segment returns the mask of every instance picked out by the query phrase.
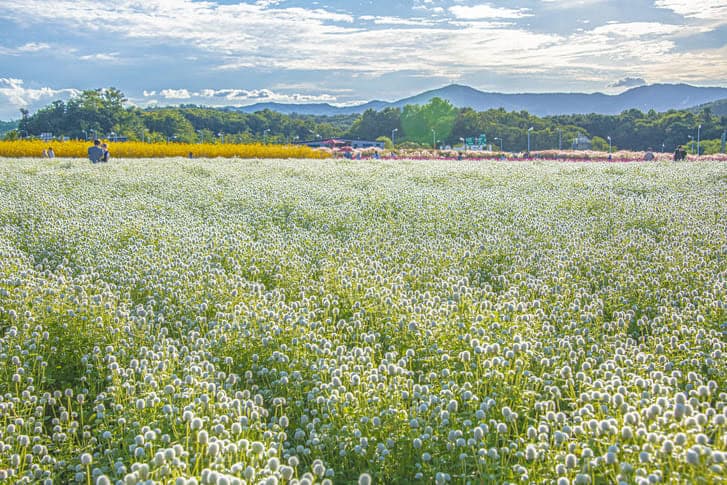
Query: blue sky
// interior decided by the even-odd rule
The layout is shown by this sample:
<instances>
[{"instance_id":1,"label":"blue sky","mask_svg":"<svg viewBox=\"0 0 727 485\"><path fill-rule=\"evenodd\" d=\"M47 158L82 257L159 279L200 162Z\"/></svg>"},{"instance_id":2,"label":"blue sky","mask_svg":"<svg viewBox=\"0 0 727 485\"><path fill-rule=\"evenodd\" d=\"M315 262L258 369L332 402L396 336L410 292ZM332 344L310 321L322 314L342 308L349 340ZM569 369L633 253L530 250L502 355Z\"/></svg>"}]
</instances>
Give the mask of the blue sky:
<instances>
[{"instance_id":1,"label":"blue sky","mask_svg":"<svg viewBox=\"0 0 727 485\"><path fill-rule=\"evenodd\" d=\"M82 90L114 86L124 92L131 103L140 106L192 103L211 106L245 105L263 101L294 102L326 102L342 106L375 99L394 100L451 83L465 84L489 92L617 92L642 83L686 83L703 86L727 86L727 0L534 0L517 2L454 0L325 1L271 0L250 1L136 0L1 0L0 5L0 120L18 119L20 107L33 111L57 99L67 99Z\"/></svg>"}]
</instances>

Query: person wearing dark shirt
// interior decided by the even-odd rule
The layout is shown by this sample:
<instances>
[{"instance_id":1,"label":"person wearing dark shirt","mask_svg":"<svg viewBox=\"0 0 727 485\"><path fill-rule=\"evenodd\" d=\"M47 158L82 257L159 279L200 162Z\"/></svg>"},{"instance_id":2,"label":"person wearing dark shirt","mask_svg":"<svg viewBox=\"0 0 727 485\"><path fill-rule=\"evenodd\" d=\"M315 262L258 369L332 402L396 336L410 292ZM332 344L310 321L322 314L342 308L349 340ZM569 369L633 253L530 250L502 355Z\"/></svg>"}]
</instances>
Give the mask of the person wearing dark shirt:
<instances>
[{"instance_id":1,"label":"person wearing dark shirt","mask_svg":"<svg viewBox=\"0 0 727 485\"><path fill-rule=\"evenodd\" d=\"M91 163L95 164L103 161L104 155L104 150L100 147L101 143L98 139L94 140L94 145L88 148L88 157Z\"/></svg>"}]
</instances>

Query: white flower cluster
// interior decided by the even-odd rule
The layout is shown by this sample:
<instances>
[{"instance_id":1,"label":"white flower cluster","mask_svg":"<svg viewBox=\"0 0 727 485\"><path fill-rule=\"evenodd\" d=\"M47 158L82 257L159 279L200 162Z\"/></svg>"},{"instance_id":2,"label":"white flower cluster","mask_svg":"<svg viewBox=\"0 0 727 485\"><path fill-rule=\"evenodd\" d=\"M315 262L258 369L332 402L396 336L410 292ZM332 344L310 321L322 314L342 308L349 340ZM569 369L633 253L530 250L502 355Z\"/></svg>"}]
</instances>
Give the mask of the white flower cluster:
<instances>
[{"instance_id":1,"label":"white flower cluster","mask_svg":"<svg viewBox=\"0 0 727 485\"><path fill-rule=\"evenodd\" d=\"M102 167L72 161L1 160L0 165L0 481L12 483L178 484L461 483L469 481L577 484L687 482L718 483L727 473L727 395L725 391L727 314L726 164L722 163L609 165L529 164L393 161L130 160Z\"/></svg>"}]
</instances>

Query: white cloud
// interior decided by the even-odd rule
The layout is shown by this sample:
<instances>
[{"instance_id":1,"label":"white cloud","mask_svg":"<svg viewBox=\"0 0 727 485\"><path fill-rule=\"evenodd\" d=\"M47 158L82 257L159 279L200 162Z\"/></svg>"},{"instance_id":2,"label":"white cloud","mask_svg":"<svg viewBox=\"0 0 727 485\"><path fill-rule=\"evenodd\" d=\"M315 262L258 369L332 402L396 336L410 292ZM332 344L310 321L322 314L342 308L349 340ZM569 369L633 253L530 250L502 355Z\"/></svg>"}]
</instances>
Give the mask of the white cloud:
<instances>
[{"instance_id":1,"label":"white cloud","mask_svg":"<svg viewBox=\"0 0 727 485\"><path fill-rule=\"evenodd\" d=\"M111 53L99 53L87 55L79 56L79 59L86 61L107 62L114 62L119 61L119 57L120 53L116 52Z\"/></svg>"},{"instance_id":2,"label":"white cloud","mask_svg":"<svg viewBox=\"0 0 727 485\"><path fill-rule=\"evenodd\" d=\"M219 105L221 100L228 104L247 104L259 102L303 103L312 102L331 102L336 101L336 97L329 94L282 93L267 89L255 89L251 90L239 89L214 89L207 88L194 91L186 89L163 89L158 92L154 91L144 91L144 97L151 97L159 96L168 100L197 100Z\"/></svg>"},{"instance_id":3,"label":"white cloud","mask_svg":"<svg viewBox=\"0 0 727 485\"><path fill-rule=\"evenodd\" d=\"M581 29L572 34L531 30L515 21L537 15L537 9L592 4L602 0L563 0L558 4L542 1L531 9L498 7L484 2L470 7L458 2L441 15L433 13L442 6L442 1L418 0L413 6L427 12L422 17L404 18L372 15L357 17L323 8L286 8L284 2L260 0L256 3L221 4L214 1L170 0L57 0L51 9L47 0L4 0L0 4L0 17L24 25L47 25L76 32L93 32L94 37L119 44L142 41L149 48L83 56L87 60L118 62L121 57L131 65L137 52L153 52L155 48L181 52L179 63L190 63L189 59L204 59L205 69L255 75L257 71L290 73L292 83L297 72L329 72L350 77L350 85L399 72L411 77L455 79L483 74L526 77L568 75L591 83L599 79L604 87L615 79L649 73L650 82L671 82L676 73L667 74L677 59L676 41L687 32L708 31L707 21L687 20L680 26L650 22L622 22L593 27L580 22ZM178 88L152 92L147 99L226 99L231 102L246 102L258 99L295 100L311 95L313 100L333 101L334 89L318 95L321 82L296 94L247 90L204 90L188 91L189 98ZM657 0L657 4L691 17L722 14L724 1L706 0L706 13L685 0ZM706 79L725 79L725 63L718 50L700 51L700 58L711 63L700 67ZM663 77L651 75L653 71L665 73Z\"/></svg>"},{"instance_id":4,"label":"white cloud","mask_svg":"<svg viewBox=\"0 0 727 485\"><path fill-rule=\"evenodd\" d=\"M22 108L29 109L41 107L58 98L68 98L80 94L79 90L71 88L55 89L50 87L32 88L26 88L23 80L12 78L0 78L0 119L10 119L19 117L18 110Z\"/></svg>"},{"instance_id":5,"label":"white cloud","mask_svg":"<svg viewBox=\"0 0 727 485\"><path fill-rule=\"evenodd\" d=\"M646 82L643 78L637 77L626 77L611 84L607 87L618 88L624 87L629 88L639 86L646 84Z\"/></svg>"},{"instance_id":6,"label":"white cloud","mask_svg":"<svg viewBox=\"0 0 727 485\"><path fill-rule=\"evenodd\" d=\"M647 36L662 36L674 34L680 32L684 26L669 24L664 24L656 22L629 22L627 23L611 23L594 28L591 32L596 35L605 35L617 38L641 38Z\"/></svg>"},{"instance_id":7,"label":"white cloud","mask_svg":"<svg viewBox=\"0 0 727 485\"><path fill-rule=\"evenodd\" d=\"M23 53L32 52L36 52L49 49L50 45L46 43L31 42L25 44L22 46L18 47L18 51Z\"/></svg>"},{"instance_id":8,"label":"white cloud","mask_svg":"<svg viewBox=\"0 0 727 485\"><path fill-rule=\"evenodd\" d=\"M0 55L17 56L24 55L32 53L39 52L50 49L51 47L49 44L40 42L30 42L13 48L0 46Z\"/></svg>"},{"instance_id":9,"label":"white cloud","mask_svg":"<svg viewBox=\"0 0 727 485\"><path fill-rule=\"evenodd\" d=\"M162 89L159 94L166 99L187 99L191 98L189 91L185 89Z\"/></svg>"},{"instance_id":10,"label":"white cloud","mask_svg":"<svg viewBox=\"0 0 727 485\"><path fill-rule=\"evenodd\" d=\"M548 8L557 9L570 9L579 7L583 7L600 3L604 3L608 0L542 0L542 3L545 4Z\"/></svg>"},{"instance_id":11,"label":"white cloud","mask_svg":"<svg viewBox=\"0 0 727 485\"><path fill-rule=\"evenodd\" d=\"M449 12L457 18L462 19L467 19L471 20L480 19L498 18L513 19L520 18L533 15L528 9L517 9L494 7L488 4L481 4L473 6L453 6L449 8Z\"/></svg>"},{"instance_id":12,"label":"white cloud","mask_svg":"<svg viewBox=\"0 0 727 485\"><path fill-rule=\"evenodd\" d=\"M655 5L657 7L669 9L680 15L687 18L691 18L709 20L714 20L722 24L727 23L727 2L724 0L702 0L698 1L692 0L656 0Z\"/></svg>"},{"instance_id":13,"label":"white cloud","mask_svg":"<svg viewBox=\"0 0 727 485\"><path fill-rule=\"evenodd\" d=\"M406 18L386 16L375 16L368 15L359 17L360 20L369 21L377 25L389 25L412 26L429 26L433 25L437 22L431 19L415 18Z\"/></svg>"}]
</instances>

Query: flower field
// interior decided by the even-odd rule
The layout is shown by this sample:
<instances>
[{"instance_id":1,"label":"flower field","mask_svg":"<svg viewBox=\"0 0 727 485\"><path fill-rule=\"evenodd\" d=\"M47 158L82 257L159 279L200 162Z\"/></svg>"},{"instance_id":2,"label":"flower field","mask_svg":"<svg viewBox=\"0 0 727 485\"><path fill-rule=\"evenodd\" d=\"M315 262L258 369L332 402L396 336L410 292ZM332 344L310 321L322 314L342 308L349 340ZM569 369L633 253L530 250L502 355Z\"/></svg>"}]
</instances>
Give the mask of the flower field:
<instances>
[{"instance_id":1,"label":"flower field","mask_svg":"<svg viewBox=\"0 0 727 485\"><path fill-rule=\"evenodd\" d=\"M603 164L413 161L142 159L95 165L82 160L0 159L0 482L105 484L472 483L724 483L727 472L727 235L727 166L724 162Z\"/></svg>"},{"instance_id":2,"label":"flower field","mask_svg":"<svg viewBox=\"0 0 727 485\"><path fill-rule=\"evenodd\" d=\"M113 143L109 141L109 149L112 158L142 158L187 157L191 153L194 158L204 157L245 158L310 158L314 159L329 158L330 154L301 145L246 144L176 143L147 143L135 141ZM45 142L41 140L16 140L14 141L0 141L0 157L40 157L44 149L53 147L56 157L87 158L87 149L93 142L78 140Z\"/></svg>"}]
</instances>

